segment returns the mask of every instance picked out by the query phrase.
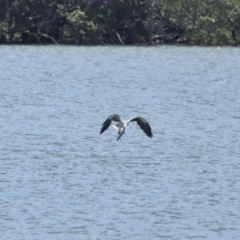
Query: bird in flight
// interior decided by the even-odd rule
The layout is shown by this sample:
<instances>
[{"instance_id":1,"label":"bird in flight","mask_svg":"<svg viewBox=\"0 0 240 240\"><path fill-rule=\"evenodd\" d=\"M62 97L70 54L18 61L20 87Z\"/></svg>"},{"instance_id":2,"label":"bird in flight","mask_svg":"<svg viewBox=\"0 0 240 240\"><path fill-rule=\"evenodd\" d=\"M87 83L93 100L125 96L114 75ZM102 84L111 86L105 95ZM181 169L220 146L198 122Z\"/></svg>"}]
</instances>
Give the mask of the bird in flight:
<instances>
[{"instance_id":1,"label":"bird in flight","mask_svg":"<svg viewBox=\"0 0 240 240\"><path fill-rule=\"evenodd\" d=\"M112 114L114 115L109 116L102 125L102 130L101 128L100 134L101 134L106 130L108 129L111 124L112 121L118 122L115 126L114 124L114 128L118 130L117 142L120 139L123 134L125 134L125 130L128 126L130 122L137 122L137 123L139 126L145 133L148 137L152 138L153 136L151 128L148 122L144 118L140 117L134 117L126 121L120 118L121 117L117 114Z\"/></svg>"}]
</instances>

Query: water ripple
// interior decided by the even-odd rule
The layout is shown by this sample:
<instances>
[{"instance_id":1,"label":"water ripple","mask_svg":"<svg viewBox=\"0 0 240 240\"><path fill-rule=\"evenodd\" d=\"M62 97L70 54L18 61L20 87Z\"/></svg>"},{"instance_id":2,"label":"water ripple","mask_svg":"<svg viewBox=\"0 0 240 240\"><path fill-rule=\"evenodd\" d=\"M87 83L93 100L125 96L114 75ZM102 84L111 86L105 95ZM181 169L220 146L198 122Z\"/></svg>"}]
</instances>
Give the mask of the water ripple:
<instances>
[{"instance_id":1,"label":"water ripple","mask_svg":"<svg viewBox=\"0 0 240 240\"><path fill-rule=\"evenodd\" d=\"M1 91L0 148L1 152L0 189L1 193L0 232L3 239L190 239L239 239L240 227L239 223L240 213L239 201L240 195L239 132L240 106L238 73L239 63L239 48L158 47L147 48L141 47L46 47L1 46L0 51ZM111 113L119 113L124 118L140 115L147 118L152 126L154 139L147 138L137 125L132 124L120 141L116 142L116 132L111 128L100 137L99 133L101 124Z\"/></svg>"}]
</instances>

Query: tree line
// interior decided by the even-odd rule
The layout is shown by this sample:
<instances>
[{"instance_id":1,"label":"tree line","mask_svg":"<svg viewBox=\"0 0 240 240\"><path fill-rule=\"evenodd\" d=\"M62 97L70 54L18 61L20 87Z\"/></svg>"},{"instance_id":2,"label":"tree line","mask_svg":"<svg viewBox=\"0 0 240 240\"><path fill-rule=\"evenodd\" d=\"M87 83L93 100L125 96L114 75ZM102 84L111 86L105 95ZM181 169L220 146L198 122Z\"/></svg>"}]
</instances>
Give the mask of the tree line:
<instances>
[{"instance_id":1,"label":"tree line","mask_svg":"<svg viewBox=\"0 0 240 240\"><path fill-rule=\"evenodd\" d=\"M240 0L0 0L0 44L47 44L69 44L84 45L107 44L143 44L147 45L167 43L175 43L205 45L238 45L240 41Z\"/></svg>"}]
</instances>

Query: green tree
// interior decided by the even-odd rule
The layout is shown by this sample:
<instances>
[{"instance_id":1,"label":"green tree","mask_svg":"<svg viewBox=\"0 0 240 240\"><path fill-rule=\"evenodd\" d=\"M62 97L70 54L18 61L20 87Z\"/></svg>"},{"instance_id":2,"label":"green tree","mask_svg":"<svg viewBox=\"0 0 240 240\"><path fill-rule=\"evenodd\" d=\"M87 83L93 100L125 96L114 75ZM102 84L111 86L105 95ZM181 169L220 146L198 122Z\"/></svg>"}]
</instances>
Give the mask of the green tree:
<instances>
[{"instance_id":1,"label":"green tree","mask_svg":"<svg viewBox=\"0 0 240 240\"><path fill-rule=\"evenodd\" d=\"M46 43L87 44L139 44L180 43L204 45L236 45L239 43L240 25L240 0L234 0L137 0L0 0L0 43Z\"/></svg>"},{"instance_id":2,"label":"green tree","mask_svg":"<svg viewBox=\"0 0 240 240\"><path fill-rule=\"evenodd\" d=\"M89 13L96 23L101 31L103 41L106 43L121 44L137 44L146 42L147 33L144 22L147 17L148 11L147 1L141 0L110 0L108 1L95 1L89 8Z\"/></svg>"}]
</instances>

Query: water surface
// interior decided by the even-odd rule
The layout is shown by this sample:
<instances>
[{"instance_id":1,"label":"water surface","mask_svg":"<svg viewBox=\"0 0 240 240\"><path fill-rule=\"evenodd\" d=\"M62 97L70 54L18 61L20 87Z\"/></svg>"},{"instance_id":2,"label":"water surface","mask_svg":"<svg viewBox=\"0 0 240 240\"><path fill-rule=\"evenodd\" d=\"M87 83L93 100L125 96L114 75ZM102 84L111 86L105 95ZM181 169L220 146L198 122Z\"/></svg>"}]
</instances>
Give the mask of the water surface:
<instances>
[{"instance_id":1,"label":"water surface","mask_svg":"<svg viewBox=\"0 0 240 240\"><path fill-rule=\"evenodd\" d=\"M0 207L0 234L2 239L135 239L240 239L240 233L240 150L239 138L240 130L240 100L239 61L240 48L163 47L73 47L51 46L47 47L1 46L0 71L0 106L1 110L0 125ZM125 135L117 142L117 132L111 127L103 135L99 135L102 122L112 113L118 113L125 119L135 116L142 116L148 120L153 130L153 139L148 138L135 123L131 124Z\"/></svg>"}]
</instances>

